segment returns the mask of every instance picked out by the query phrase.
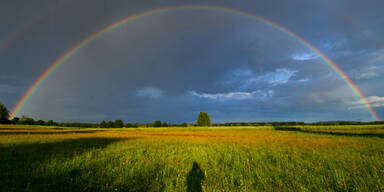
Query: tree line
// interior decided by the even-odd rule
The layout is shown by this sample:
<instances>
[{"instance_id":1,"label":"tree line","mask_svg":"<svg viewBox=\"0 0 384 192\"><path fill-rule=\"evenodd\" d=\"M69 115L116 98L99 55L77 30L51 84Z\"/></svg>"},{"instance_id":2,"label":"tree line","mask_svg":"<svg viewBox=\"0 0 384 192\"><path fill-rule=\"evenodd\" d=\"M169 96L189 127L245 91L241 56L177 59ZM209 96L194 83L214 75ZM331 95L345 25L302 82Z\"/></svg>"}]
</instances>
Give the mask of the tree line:
<instances>
[{"instance_id":1,"label":"tree line","mask_svg":"<svg viewBox=\"0 0 384 192\"><path fill-rule=\"evenodd\" d=\"M70 123L66 122L56 122L52 120L47 121L41 120L34 120L33 118L23 115L19 118L20 117L15 117L9 121L9 112L7 108L0 102L0 124L11 124L34 125L49 126L70 127L93 128L122 128L155 127L182 127L205 126L288 126L311 125L317 125L321 126L334 125L365 125L384 124L384 121L363 122L353 121L337 121L317 122L313 123L297 122L238 122L218 123L212 124L209 114L205 112L200 112L197 118L196 123L189 123L173 124L157 120L152 123L145 123L141 124L137 123L125 123L121 120L109 121L104 121L104 120L99 123L78 123L74 122Z\"/></svg>"}]
</instances>

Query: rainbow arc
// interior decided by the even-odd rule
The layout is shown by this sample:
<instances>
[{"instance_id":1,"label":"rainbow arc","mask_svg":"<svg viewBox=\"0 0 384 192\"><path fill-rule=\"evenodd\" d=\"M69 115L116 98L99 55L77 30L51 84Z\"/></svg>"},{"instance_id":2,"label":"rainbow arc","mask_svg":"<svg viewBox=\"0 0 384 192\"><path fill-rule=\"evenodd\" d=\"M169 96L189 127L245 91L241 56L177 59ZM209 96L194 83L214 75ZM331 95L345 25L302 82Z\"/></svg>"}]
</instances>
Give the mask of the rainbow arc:
<instances>
[{"instance_id":1,"label":"rainbow arc","mask_svg":"<svg viewBox=\"0 0 384 192\"><path fill-rule=\"evenodd\" d=\"M266 24L290 36L315 53L334 71L338 74L341 78L350 88L357 97L359 97L374 120L378 121L381 119L361 91L342 70L339 66L318 49L298 35L286 28L267 19L242 11L229 8L213 6L176 6L174 7L169 7L154 9L124 18L98 31L87 38L81 41L67 51L44 71L35 82L31 85L27 91L18 102L11 112L10 118L17 116L20 111L28 100L38 89L45 80L51 75L64 63L82 48L86 46L86 45L104 34L117 28L122 25L135 21L141 18L155 15L174 10L183 10L190 9L214 11L221 11L247 17Z\"/></svg>"}]
</instances>

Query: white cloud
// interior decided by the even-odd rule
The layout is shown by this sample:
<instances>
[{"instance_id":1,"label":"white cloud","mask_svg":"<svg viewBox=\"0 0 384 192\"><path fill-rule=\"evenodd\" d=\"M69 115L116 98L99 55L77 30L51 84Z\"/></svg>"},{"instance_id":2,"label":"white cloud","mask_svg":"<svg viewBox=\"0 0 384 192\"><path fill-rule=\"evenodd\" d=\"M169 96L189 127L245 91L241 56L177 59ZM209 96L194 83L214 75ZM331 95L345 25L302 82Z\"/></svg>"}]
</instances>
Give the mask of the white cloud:
<instances>
[{"instance_id":1,"label":"white cloud","mask_svg":"<svg viewBox=\"0 0 384 192\"><path fill-rule=\"evenodd\" d=\"M371 104L372 107L384 107L384 97L375 96L371 96L366 98L368 103ZM348 104L351 105L348 109L356 109L365 108L365 105L363 101L359 100L360 101L353 101Z\"/></svg>"},{"instance_id":2,"label":"white cloud","mask_svg":"<svg viewBox=\"0 0 384 192\"><path fill-rule=\"evenodd\" d=\"M235 71L231 73L230 80L222 82L225 84L232 84L234 83L239 84L239 89L241 90L253 88L256 85L261 83L265 83L271 86L275 86L288 83L288 81L299 71L285 68L279 68L274 71L265 73L260 75L258 75L254 74L251 70L247 69L243 69L235 70Z\"/></svg>"},{"instance_id":3,"label":"white cloud","mask_svg":"<svg viewBox=\"0 0 384 192\"><path fill-rule=\"evenodd\" d=\"M248 79L252 77L253 75L253 73L251 69L237 69L233 71L232 71L229 76L230 78L231 79L223 82L225 84L230 84L235 83L241 81L245 79Z\"/></svg>"},{"instance_id":4,"label":"white cloud","mask_svg":"<svg viewBox=\"0 0 384 192\"><path fill-rule=\"evenodd\" d=\"M306 82L310 81L310 78L306 78L308 77L301 79L298 80L298 82Z\"/></svg>"},{"instance_id":5,"label":"white cloud","mask_svg":"<svg viewBox=\"0 0 384 192\"><path fill-rule=\"evenodd\" d=\"M378 74L380 71L377 66L369 66L369 67L365 69L362 71L352 71L351 76L355 78L356 79L369 79L374 78L380 75Z\"/></svg>"},{"instance_id":6,"label":"white cloud","mask_svg":"<svg viewBox=\"0 0 384 192\"><path fill-rule=\"evenodd\" d=\"M374 52L370 55L371 59L372 64L373 63L384 62L384 49L380 49L382 50L378 50Z\"/></svg>"},{"instance_id":7,"label":"white cloud","mask_svg":"<svg viewBox=\"0 0 384 192\"><path fill-rule=\"evenodd\" d=\"M368 71L370 72L367 72L359 74L358 79L368 79L373 78L378 76L378 75L377 73L373 71Z\"/></svg>"},{"instance_id":8,"label":"white cloud","mask_svg":"<svg viewBox=\"0 0 384 192\"><path fill-rule=\"evenodd\" d=\"M294 76L298 71L294 70L291 70L284 68L280 69L278 69L274 72L269 73L263 76L264 80L265 78L267 82L272 85L278 85L287 83L290 79L290 78Z\"/></svg>"},{"instance_id":9,"label":"white cloud","mask_svg":"<svg viewBox=\"0 0 384 192\"><path fill-rule=\"evenodd\" d=\"M274 95L274 91L272 90L265 91L257 90L259 91L245 92L237 92L217 93L213 94L207 93L202 93L200 94L194 91L190 91L190 95L191 94L198 97L203 98L218 100L237 100L252 99L256 98L259 99L271 97Z\"/></svg>"},{"instance_id":10,"label":"white cloud","mask_svg":"<svg viewBox=\"0 0 384 192\"><path fill-rule=\"evenodd\" d=\"M311 60L319 58L319 55L318 55L314 53L296 53L291 56L291 57L293 60L302 61Z\"/></svg>"},{"instance_id":11,"label":"white cloud","mask_svg":"<svg viewBox=\"0 0 384 192\"><path fill-rule=\"evenodd\" d=\"M148 97L156 99L157 98L162 97L163 93L161 89L153 87L145 87L137 91L137 96Z\"/></svg>"}]
</instances>

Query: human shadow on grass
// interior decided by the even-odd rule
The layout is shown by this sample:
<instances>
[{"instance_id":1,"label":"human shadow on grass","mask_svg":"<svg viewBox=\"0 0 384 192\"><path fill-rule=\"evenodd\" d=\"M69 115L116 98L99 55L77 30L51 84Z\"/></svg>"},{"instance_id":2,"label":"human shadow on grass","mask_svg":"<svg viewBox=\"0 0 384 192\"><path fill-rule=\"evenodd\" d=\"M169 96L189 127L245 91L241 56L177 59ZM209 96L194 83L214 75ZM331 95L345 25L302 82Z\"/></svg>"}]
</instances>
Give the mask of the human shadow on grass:
<instances>
[{"instance_id":1,"label":"human shadow on grass","mask_svg":"<svg viewBox=\"0 0 384 192\"><path fill-rule=\"evenodd\" d=\"M126 138L122 139L116 138L82 138L66 140L61 142L46 143L23 144L8 146L0 146L0 191L95 191L102 191L106 185L110 185L114 180L113 174L108 173L108 170L105 168L109 161L96 162L92 164L76 165L66 162L71 162L76 157L93 150L97 152L111 144L119 141L136 139L138 138ZM121 187L118 191L148 191L154 189L160 192L164 187L163 183L157 181L156 185L151 184L158 173L154 170L153 172L147 171L146 175L137 174L131 177L138 181L119 185L116 187Z\"/></svg>"},{"instance_id":2,"label":"human shadow on grass","mask_svg":"<svg viewBox=\"0 0 384 192\"><path fill-rule=\"evenodd\" d=\"M365 133L341 132L327 131L329 130L321 131L317 131L305 130L295 127L283 127L277 126L273 128L278 131L290 131L315 134L328 135L339 136L343 136L362 137L375 137L384 138L384 133Z\"/></svg>"},{"instance_id":3,"label":"human shadow on grass","mask_svg":"<svg viewBox=\"0 0 384 192\"><path fill-rule=\"evenodd\" d=\"M43 135L60 134L73 134L90 133L94 133L102 131L103 130L94 130L92 131L26 131L8 132L1 132L0 130L0 135L19 135L30 134Z\"/></svg>"},{"instance_id":4,"label":"human shadow on grass","mask_svg":"<svg viewBox=\"0 0 384 192\"><path fill-rule=\"evenodd\" d=\"M192 166L192 168L189 173L188 172L186 183L187 181L187 192L202 192L202 183L205 178L204 172L201 169L198 163L196 162L194 162Z\"/></svg>"}]
</instances>

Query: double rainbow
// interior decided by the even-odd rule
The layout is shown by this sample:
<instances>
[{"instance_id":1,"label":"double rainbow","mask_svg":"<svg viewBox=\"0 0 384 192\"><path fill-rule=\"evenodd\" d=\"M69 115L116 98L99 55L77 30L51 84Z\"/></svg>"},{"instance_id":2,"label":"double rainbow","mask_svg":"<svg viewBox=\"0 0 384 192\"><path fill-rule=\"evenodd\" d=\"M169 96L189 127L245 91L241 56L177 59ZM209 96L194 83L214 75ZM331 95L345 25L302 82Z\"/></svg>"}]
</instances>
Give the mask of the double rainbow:
<instances>
[{"instance_id":1,"label":"double rainbow","mask_svg":"<svg viewBox=\"0 0 384 192\"><path fill-rule=\"evenodd\" d=\"M359 97L361 101L366 107L370 114L374 120L379 121L380 119L379 117L364 95L359 89L343 71L330 59L323 53L308 42L296 34L284 27L264 18L242 11L229 8L213 6L196 6L179 6L160 8L147 11L131 16L122 19L98 31L92 35L85 39L80 42L70 49L63 55L58 59L47 69L39 77L29 88L28 90L18 102L16 106L12 110L10 118L17 116L19 112L23 107L28 100L37 90L46 79L66 61L79 50L84 47L89 43L104 34L117 28L122 25L139 19L143 17L150 16L174 10L194 9L201 10L210 10L221 11L243 16L253 19L266 24L279 30L292 37L302 44L310 49L314 52L334 71L340 76L347 85L351 88L355 95Z\"/></svg>"},{"instance_id":2,"label":"double rainbow","mask_svg":"<svg viewBox=\"0 0 384 192\"><path fill-rule=\"evenodd\" d=\"M28 31L32 29L32 27L48 16L54 14L56 11L58 9L71 2L66 0L63 4L63 2L59 2L55 7L50 8L41 14L34 17L26 23L22 25L3 39L1 40L0 41L0 56L7 49L17 40L23 35L27 33Z\"/></svg>"}]
</instances>

